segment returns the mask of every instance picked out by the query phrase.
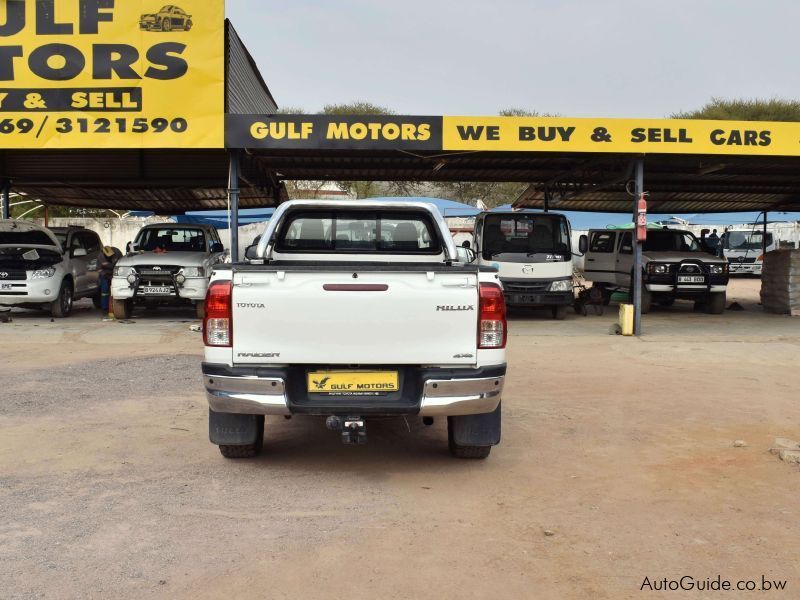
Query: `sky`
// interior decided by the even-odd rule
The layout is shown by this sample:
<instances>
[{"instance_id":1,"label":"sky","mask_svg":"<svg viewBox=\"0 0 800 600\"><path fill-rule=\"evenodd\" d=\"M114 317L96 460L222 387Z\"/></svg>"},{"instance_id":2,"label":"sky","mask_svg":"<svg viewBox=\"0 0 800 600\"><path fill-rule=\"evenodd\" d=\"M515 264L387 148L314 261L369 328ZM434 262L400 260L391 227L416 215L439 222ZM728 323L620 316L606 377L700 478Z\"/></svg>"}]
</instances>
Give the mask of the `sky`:
<instances>
[{"instance_id":1,"label":"sky","mask_svg":"<svg viewBox=\"0 0 800 600\"><path fill-rule=\"evenodd\" d=\"M333 0L294 0L290 3L259 0L227 0L227 14L254 57L278 105L316 112L326 104L362 100L385 106L400 114L435 115L490 115L511 107L574 117L660 118L702 106L712 98L800 98L800 73L795 52L800 3L795 0L494 0ZM626 216L575 214L574 219L591 227L620 222ZM699 223L720 223L714 215L681 215ZM780 220L800 218L797 213L771 217ZM755 219L755 215L741 215L725 222Z\"/></svg>"},{"instance_id":2,"label":"sky","mask_svg":"<svg viewBox=\"0 0 800 600\"><path fill-rule=\"evenodd\" d=\"M497 0L401 0L295 0L288 2L257 0L227 0L227 14L252 53L279 105L317 111L325 104L364 100L386 106L401 114L489 115L511 106L574 117L659 118L701 106L712 97L800 98L800 70L796 66L795 42L800 3L795 0Z\"/></svg>"}]
</instances>

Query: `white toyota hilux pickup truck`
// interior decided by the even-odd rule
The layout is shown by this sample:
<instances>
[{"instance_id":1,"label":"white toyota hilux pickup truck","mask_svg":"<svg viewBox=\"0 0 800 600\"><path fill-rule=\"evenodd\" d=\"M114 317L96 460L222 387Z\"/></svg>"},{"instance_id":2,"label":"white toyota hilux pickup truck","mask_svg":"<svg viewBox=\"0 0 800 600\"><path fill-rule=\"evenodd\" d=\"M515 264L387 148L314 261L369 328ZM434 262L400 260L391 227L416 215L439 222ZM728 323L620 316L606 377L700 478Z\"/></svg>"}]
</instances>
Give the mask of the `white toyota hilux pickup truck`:
<instances>
[{"instance_id":1,"label":"white toyota hilux pickup truck","mask_svg":"<svg viewBox=\"0 0 800 600\"><path fill-rule=\"evenodd\" d=\"M450 452L459 458L485 458L501 438L501 395L505 379L507 326L503 294L496 269L475 265L473 252L456 246L442 217L433 205L422 203L372 203L368 201L289 201L278 208L257 245L248 248L245 263L215 265L205 302L203 379L210 408L209 438L227 458L243 458L258 455L263 442L265 415L325 415L328 428L340 433L343 443L366 443L366 421L371 418L419 416L429 426L435 417L447 417Z\"/></svg>"}]
</instances>

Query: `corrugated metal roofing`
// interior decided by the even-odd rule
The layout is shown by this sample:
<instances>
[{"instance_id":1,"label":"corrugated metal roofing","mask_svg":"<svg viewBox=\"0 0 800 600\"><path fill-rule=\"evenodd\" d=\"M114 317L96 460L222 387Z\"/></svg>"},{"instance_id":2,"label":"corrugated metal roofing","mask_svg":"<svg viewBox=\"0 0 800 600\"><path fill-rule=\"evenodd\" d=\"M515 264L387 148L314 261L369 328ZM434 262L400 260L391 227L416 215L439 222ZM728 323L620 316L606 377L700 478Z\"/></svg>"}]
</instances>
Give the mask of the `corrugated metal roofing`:
<instances>
[{"instance_id":1,"label":"corrugated metal roofing","mask_svg":"<svg viewBox=\"0 0 800 600\"><path fill-rule=\"evenodd\" d=\"M550 197L549 207L560 210L614 212L632 212L632 198L627 192L633 157L628 155L564 153L512 153L486 152L418 154L396 151L339 151L321 149L313 151L254 151L255 158L281 179L300 180L379 180L524 182L531 185L515 203L516 207L543 208L546 195ZM800 210L800 158L795 157L668 155L647 155L645 159L645 188L650 194L651 212L685 213L778 210Z\"/></svg>"},{"instance_id":2,"label":"corrugated metal roofing","mask_svg":"<svg viewBox=\"0 0 800 600\"><path fill-rule=\"evenodd\" d=\"M226 114L268 114L275 113L278 107L254 60L235 30L230 21L226 19Z\"/></svg>"}]
</instances>

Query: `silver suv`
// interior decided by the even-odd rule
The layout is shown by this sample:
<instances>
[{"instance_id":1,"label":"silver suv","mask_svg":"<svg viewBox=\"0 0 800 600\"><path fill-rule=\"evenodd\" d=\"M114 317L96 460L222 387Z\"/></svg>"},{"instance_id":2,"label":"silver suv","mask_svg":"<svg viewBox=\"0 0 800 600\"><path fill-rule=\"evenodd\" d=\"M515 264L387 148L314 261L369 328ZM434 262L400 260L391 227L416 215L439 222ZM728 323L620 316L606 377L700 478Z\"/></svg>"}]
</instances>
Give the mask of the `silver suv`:
<instances>
[{"instance_id":1,"label":"silver suv","mask_svg":"<svg viewBox=\"0 0 800 600\"><path fill-rule=\"evenodd\" d=\"M128 246L128 255L117 261L112 282L113 313L117 319L129 318L135 305L148 306L194 304L199 318L203 317L203 307L212 267L225 260L226 254L217 230L212 226L162 223L145 226Z\"/></svg>"},{"instance_id":2,"label":"silver suv","mask_svg":"<svg viewBox=\"0 0 800 600\"><path fill-rule=\"evenodd\" d=\"M102 244L97 234L89 230L77 227L47 229L29 222L10 220L0 220L0 305L13 306L24 308L44 308L50 311L53 317L62 318L70 314L75 300L85 297L92 297L96 306L100 306L99 267L102 262Z\"/></svg>"}]
</instances>

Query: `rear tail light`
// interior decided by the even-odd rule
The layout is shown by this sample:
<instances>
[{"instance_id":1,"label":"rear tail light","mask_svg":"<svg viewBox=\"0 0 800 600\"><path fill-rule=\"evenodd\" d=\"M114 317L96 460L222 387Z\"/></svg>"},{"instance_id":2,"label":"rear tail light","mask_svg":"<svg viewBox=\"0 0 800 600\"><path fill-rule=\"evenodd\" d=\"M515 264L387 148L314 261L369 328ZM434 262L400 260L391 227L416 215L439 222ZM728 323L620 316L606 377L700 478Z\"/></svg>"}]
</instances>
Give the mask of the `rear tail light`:
<instances>
[{"instance_id":1,"label":"rear tail light","mask_svg":"<svg viewBox=\"0 0 800 600\"><path fill-rule=\"evenodd\" d=\"M478 345L479 349L505 348L507 339L506 307L503 292L499 285L492 283L480 283L480 303L478 337Z\"/></svg>"},{"instance_id":2,"label":"rear tail light","mask_svg":"<svg viewBox=\"0 0 800 600\"><path fill-rule=\"evenodd\" d=\"M232 347L232 281L215 281L209 286L205 301L204 334L204 342L206 346Z\"/></svg>"}]
</instances>

